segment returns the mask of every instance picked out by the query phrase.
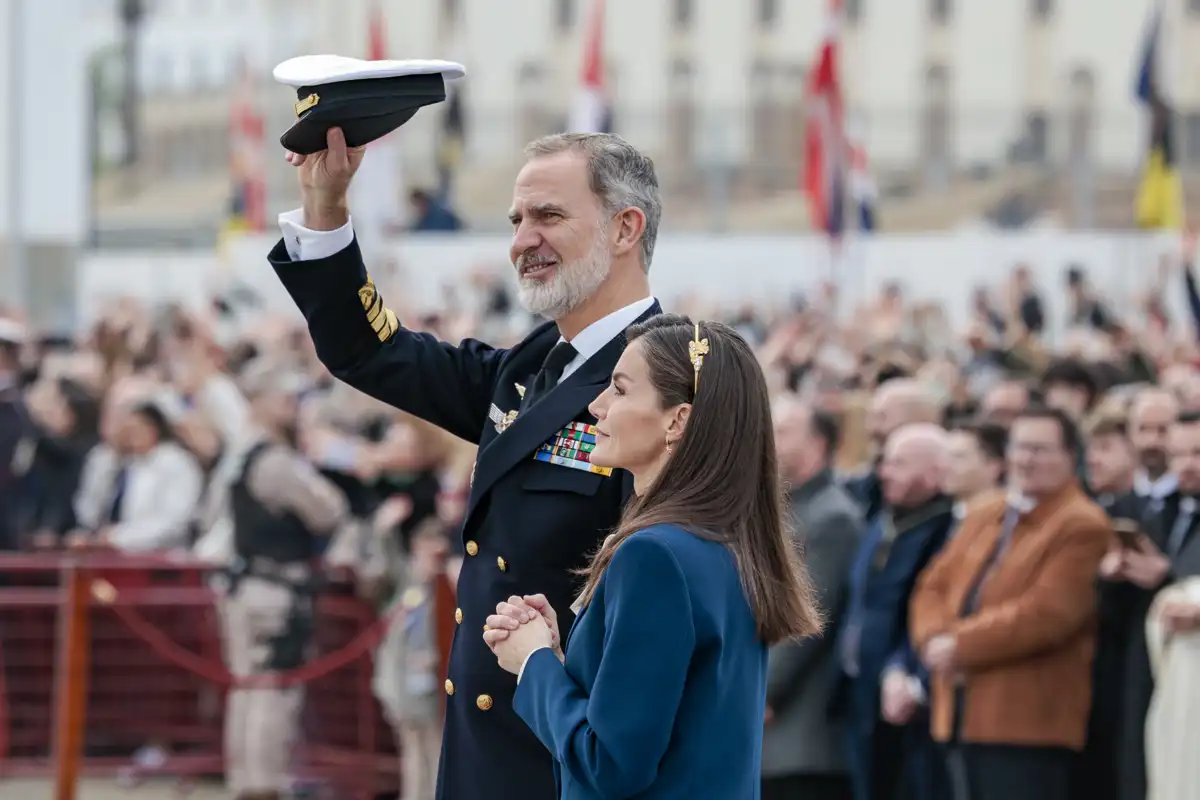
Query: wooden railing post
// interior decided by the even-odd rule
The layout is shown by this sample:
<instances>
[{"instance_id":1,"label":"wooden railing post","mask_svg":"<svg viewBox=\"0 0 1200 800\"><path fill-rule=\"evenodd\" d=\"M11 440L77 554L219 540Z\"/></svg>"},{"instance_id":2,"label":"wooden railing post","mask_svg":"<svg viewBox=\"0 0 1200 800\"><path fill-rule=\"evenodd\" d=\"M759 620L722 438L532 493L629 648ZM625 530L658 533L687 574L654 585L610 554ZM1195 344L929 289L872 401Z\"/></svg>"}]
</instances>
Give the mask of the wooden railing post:
<instances>
[{"instance_id":1,"label":"wooden railing post","mask_svg":"<svg viewBox=\"0 0 1200 800\"><path fill-rule=\"evenodd\" d=\"M455 588L451 584L444 568L437 572L433 582L433 599L432 610L439 660L439 675L444 677L447 673L453 639L457 625L455 618L456 598ZM445 694L441 695L444 704Z\"/></svg>"},{"instance_id":2,"label":"wooden railing post","mask_svg":"<svg viewBox=\"0 0 1200 800\"><path fill-rule=\"evenodd\" d=\"M59 612L59 629L57 645L55 703L56 707L54 760L56 765L55 800L75 800L82 756L90 664L90 645L89 614L90 586L87 573L73 556L69 556L61 571L62 600Z\"/></svg>"}]
</instances>

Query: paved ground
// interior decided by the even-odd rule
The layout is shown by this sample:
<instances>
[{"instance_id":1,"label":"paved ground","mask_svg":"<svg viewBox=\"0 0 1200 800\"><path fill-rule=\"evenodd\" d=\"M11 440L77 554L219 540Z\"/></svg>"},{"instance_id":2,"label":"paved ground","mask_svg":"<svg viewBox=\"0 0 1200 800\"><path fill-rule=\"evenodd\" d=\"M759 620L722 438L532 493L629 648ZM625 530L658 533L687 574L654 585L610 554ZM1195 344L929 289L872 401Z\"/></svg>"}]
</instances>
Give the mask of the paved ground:
<instances>
[{"instance_id":1,"label":"paved ground","mask_svg":"<svg viewBox=\"0 0 1200 800\"><path fill-rule=\"evenodd\" d=\"M190 800L226 800L228 795L221 790L208 786L199 787L189 794L182 794L175 783L171 781L165 782L147 783L135 789L125 789L118 786L115 781L89 780L81 782L76 800L181 800L186 797ZM53 782L46 780L0 780L0 800L53 800Z\"/></svg>"}]
</instances>

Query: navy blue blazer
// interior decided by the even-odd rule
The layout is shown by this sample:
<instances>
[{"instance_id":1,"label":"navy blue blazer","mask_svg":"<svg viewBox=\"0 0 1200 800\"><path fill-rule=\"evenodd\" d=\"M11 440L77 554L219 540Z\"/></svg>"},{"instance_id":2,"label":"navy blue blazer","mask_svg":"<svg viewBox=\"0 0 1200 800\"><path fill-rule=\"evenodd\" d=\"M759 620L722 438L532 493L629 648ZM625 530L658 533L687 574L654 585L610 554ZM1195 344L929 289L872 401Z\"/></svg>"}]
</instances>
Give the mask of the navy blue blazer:
<instances>
[{"instance_id":1,"label":"navy blue blazer","mask_svg":"<svg viewBox=\"0 0 1200 800\"><path fill-rule=\"evenodd\" d=\"M719 543L703 540L674 525L656 525L634 534L619 546L594 596L570 632L562 664L548 648L533 653L526 665L514 698L516 710L555 757L561 800L622 800L626 798L713 798L747 800L759 797L768 650L757 636L756 623L730 551Z\"/></svg>"},{"instance_id":2,"label":"navy blue blazer","mask_svg":"<svg viewBox=\"0 0 1200 800\"><path fill-rule=\"evenodd\" d=\"M479 446L460 546L465 555L457 590L456 630L445 683L446 715L438 789L439 800L550 800L557 795L551 756L512 709L513 677L502 669L481 637L486 617L508 596L543 592L559 613L564 632L574 620L568 608L579 590L579 577L570 571L582 567L617 522L633 481L620 469L608 475L534 459L541 445L572 435L572 423L594 424L586 408L609 384L612 371L626 343L620 335L526 411L520 411L523 388L529 386L560 335L554 323L542 324L512 349L498 349L471 338L456 346L403 328L389 311L367 274L357 242L327 259L292 262L281 239L268 257L279 278L305 317L319 357L337 378L367 394L428 421ZM642 319L661 311L656 302Z\"/></svg>"},{"instance_id":3,"label":"navy blue blazer","mask_svg":"<svg viewBox=\"0 0 1200 800\"><path fill-rule=\"evenodd\" d=\"M880 678L888 667L897 667L926 681L928 677L909 640L907 623L909 600L918 576L942 547L953 524L952 503L946 498L937 498L918 511L898 516L895 521L897 532L889 551L881 557L882 513L876 515L869 523L851 570L847 614L839 632L839 660L844 654L842 637L848 636L850 628L857 628L859 680L855 681L864 691L859 708L869 713L861 722L866 730L871 730L878 716Z\"/></svg>"}]
</instances>

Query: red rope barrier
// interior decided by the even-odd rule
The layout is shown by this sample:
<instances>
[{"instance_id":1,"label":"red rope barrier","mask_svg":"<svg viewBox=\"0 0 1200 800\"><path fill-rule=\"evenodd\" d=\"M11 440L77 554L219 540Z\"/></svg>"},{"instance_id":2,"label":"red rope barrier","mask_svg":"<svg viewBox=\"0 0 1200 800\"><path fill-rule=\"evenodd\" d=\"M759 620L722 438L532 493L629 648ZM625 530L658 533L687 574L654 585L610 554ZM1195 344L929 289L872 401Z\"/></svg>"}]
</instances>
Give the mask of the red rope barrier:
<instances>
[{"instance_id":1,"label":"red rope barrier","mask_svg":"<svg viewBox=\"0 0 1200 800\"><path fill-rule=\"evenodd\" d=\"M112 609L119 619L160 657L178 667L219 686L237 689L265 687L278 688L308 683L336 672L355 662L381 642L391 622L404 608L399 604L357 636L345 647L321 657L299 668L238 679L230 674L224 664L208 661L182 647L161 630L142 617L131 605L117 603L118 592L108 581L94 581L93 595Z\"/></svg>"}]
</instances>

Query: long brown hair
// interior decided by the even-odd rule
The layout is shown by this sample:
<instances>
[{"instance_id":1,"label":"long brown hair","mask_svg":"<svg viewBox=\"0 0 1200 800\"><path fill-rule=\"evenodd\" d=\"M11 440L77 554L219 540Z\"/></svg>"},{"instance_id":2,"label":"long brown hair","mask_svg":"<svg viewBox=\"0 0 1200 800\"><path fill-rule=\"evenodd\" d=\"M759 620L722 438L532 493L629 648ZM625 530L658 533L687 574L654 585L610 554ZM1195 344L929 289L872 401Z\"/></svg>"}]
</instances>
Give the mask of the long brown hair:
<instances>
[{"instance_id":1,"label":"long brown hair","mask_svg":"<svg viewBox=\"0 0 1200 800\"><path fill-rule=\"evenodd\" d=\"M617 547L634 532L658 524L676 524L699 537L723 543L734 554L740 579L756 620L759 637L768 644L819 633L822 622L809 578L792 545L778 473L768 389L758 360L743 338L728 326L707 321L699 324L699 336L710 344L697 378L688 351L697 327L685 316L662 314L626 330L628 345L639 347L664 410L685 403L693 404L684 433L658 476L644 494L630 500L613 535L607 538L592 560L579 602L589 602Z\"/></svg>"}]
</instances>

